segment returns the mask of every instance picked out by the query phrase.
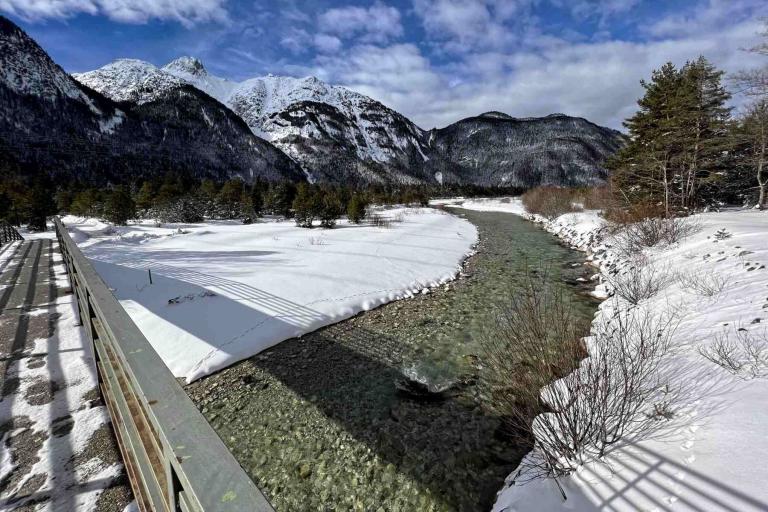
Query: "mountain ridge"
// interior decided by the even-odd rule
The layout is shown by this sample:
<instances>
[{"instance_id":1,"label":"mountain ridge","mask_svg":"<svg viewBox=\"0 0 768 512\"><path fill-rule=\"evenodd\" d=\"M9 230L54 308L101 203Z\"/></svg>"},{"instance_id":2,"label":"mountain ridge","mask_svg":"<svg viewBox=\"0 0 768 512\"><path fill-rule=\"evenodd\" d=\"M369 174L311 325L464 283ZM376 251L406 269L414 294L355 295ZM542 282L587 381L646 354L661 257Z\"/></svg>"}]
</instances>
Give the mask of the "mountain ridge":
<instances>
[{"instance_id":1,"label":"mountain ridge","mask_svg":"<svg viewBox=\"0 0 768 512\"><path fill-rule=\"evenodd\" d=\"M167 171L183 171L197 177L313 181L353 185L386 184L464 184L486 186L588 185L603 183L608 175L601 163L624 143L621 133L561 113L539 118L519 118L492 110L438 129L424 130L398 112L365 95L309 77L298 78L269 75L236 82L210 75L199 58L181 57L161 67L135 59L120 59L93 71L70 76L48 56L43 49L10 21L0 16L0 99L0 145L8 150L3 158L99 183L153 176Z\"/></svg>"},{"instance_id":2,"label":"mountain ridge","mask_svg":"<svg viewBox=\"0 0 768 512\"><path fill-rule=\"evenodd\" d=\"M74 80L30 37L10 20L0 16L0 146L3 150L0 160L7 165L27 169L28 173L42 172L51 175L101 184L152 177L172 171L199 177L222 179L238 177L251 181L259 177L270 180L289 179L299 181L304 179L303 173L287 156L267 142L255 137L239 117L202 92L185 84L166 91L154 101L139 105L130 101L116 101Z\"/></svg>"}]
</instances>

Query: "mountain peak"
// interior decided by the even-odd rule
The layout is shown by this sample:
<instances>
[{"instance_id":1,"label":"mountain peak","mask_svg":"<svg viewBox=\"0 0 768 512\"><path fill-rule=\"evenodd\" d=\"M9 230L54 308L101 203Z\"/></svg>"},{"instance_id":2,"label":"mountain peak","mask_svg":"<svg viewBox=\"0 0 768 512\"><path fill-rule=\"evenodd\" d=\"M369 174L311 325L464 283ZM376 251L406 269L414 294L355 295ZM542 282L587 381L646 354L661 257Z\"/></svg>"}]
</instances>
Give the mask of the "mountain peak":
<instances>
[{"instance_id":1,"label":"mountain peak","mask_svg":"<svg viewBox=\"0 0 768 512\"><path fill-rule=\"evenodd\" d=\"M513 119L513 117L505 113L498 111L489 111L477 116L481 118L504 119Z\"/></svg>"},{"instance_id":2,"label":"mountain peak","mask_svg":"<svg viewBox=\"0 0 768 512\"><path fill-rule=\"evenodd\" d=\"M201 76L207 74L207 72L201 61L194 57L188 56L184 56L174 60L163 66L162 70L184 72L196 76Z\"/></svg>"}]
</instances>

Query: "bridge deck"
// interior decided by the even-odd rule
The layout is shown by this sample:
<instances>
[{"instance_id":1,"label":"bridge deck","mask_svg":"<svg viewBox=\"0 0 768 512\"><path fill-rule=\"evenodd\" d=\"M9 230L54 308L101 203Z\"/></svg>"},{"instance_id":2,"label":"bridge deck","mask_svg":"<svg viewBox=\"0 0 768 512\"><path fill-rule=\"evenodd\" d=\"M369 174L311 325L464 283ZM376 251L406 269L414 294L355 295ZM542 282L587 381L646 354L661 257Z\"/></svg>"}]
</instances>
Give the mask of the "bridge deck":
<instances>
[{"instance_id":1,"label":"bridge deck","mask_svg":"<svg viewBox=\"0 0 768 512\"><path fill-rule=\"evenodd\" d=\"M109 422L107 411L99 396L92 352L82 328L76 326L77 314L56 239L42 238L2 245L0 252L0 510L122 510L131 499L129 489Z\"/></svg>"}]
</instances>

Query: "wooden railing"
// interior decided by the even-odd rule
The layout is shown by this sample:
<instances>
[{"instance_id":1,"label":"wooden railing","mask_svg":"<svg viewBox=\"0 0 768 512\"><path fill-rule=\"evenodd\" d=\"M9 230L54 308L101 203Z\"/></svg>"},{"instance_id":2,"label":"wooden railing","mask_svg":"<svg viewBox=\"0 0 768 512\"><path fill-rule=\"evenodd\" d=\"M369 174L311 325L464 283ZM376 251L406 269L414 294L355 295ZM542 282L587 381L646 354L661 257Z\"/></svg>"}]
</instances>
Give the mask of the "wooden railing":
<instances>
[{"instance_id":1,"label":"wooden railing","mask_svg":"<svg viewBox=\"0 0 768 512\"><path fill-rule=\"evenodd\" d=\"M137 327L72 240L58 216L55 220L57 236L79 312L79 317L93 345L101 391L107 405L137 503L143 512L154 511L182 512L237 511L273 512L271 505L240 466L218 436L197 409L151 345Z\"/></svg>"},{"instance_id":2,"label":"wooden railing","mask_svg":"<svg viewBox=\"0 0 768 512\"><path fill-rule=\"evenodd\" d=\"M23 240L23 238L14 227L9 224L5 221L0 221L0 246L13 241Z\"/></svg>"}]
</instances>

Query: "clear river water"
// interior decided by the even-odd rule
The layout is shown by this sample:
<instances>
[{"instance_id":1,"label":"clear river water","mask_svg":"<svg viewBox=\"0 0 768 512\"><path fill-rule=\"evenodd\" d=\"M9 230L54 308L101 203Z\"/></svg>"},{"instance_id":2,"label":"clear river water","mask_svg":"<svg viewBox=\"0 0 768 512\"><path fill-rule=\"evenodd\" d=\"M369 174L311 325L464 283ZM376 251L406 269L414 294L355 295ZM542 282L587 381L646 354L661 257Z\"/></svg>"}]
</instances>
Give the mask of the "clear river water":
<instances>
[{"instance_id":1,"label":"clear river water","mask_svg":"<svg viewBox=\"0 0 768 512\"><path fill-rule=\"evenodd\" d=\"M579 286L577 279L594 273L584 263L583 255L560 244L554 236L513 214L454 210L477 226L481 235L477 254L468 260L461 278L431 293L392 303L299 338L288 340L248 360L187 386L186 390L245 469L279 512L312 511L488 511L505 479L529 447L512 445L501 433L500 420L489 410L481 387L476 384L482 370L482 352L477 338L491 322L494 309L517 290L527 271L546 268L550 279L564 288L581 316L592 318L597 302L586 295L590 285ZM436 396L412 384L420 379L433 391L445 390Z\"/></svg>"}]
</instances>

